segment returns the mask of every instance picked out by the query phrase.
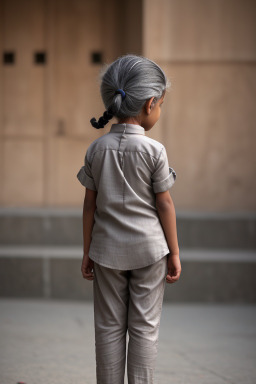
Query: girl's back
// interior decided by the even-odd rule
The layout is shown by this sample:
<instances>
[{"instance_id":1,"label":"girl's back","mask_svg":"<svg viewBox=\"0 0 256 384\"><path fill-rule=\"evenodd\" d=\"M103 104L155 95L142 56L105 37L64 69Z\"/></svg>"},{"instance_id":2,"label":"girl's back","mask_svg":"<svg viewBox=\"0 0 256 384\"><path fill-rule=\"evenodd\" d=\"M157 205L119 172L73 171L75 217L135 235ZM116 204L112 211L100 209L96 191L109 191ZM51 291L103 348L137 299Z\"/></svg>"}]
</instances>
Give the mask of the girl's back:
<instances>
[{"instance_id":1,"label":"girl's back","mask_svg":"<svg viewBox=\"0 0 256 384\"><path fill-rule=\"evenodd\" d=\"M126 124L113 124L109 133L94 141L88 149L85 159L85 163L78 175L79 180L86 186L97 191L97 209L95 213L95 222L89 256L94 260L105 266L110 267L124 269L138 268L153 263L168 253L168 247L158 216L155 203L155 193L161 191L162 188L171 187L175 180L175 172L169 168L165 148L161 143L145 136L145 131L140 125Z\"/></svg>"}]
</instances>

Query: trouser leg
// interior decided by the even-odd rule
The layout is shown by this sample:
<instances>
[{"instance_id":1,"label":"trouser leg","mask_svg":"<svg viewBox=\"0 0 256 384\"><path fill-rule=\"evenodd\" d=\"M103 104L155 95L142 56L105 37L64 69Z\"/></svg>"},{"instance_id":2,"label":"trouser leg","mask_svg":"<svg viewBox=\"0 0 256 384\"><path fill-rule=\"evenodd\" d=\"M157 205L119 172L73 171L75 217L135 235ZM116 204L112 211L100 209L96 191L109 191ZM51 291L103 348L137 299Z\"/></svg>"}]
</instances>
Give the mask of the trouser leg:
<instances>
[{"instance_id":1,"label":"trouser leg","mask_svg":"<svg viewBox=\"0 0 256 384\"><path fill-rule=\"evenodd\" d=\"M103 267L94 262L94 311L95 333L96 368L97 380L97 384L124 384L126 354L126 344L127 322L129 293L128 288L128 272L115 270Z\"/></svg>"},{"instance_id":2,"label":"trouser leg","mask_svg":"<svg viewBox=\"0 0 256 384\"><path fill-rule=\"evenodd\" d=\"M128 381L129 384L154 384L154 378L155 362L157 356L159 329L165 283L165 279L167 271L167 256L159 261L145 268L133 270L131 272L129 283L129 290L130 294L129 303L128 326L129 338L127 363Z\"/></svg>"}]
</instances>

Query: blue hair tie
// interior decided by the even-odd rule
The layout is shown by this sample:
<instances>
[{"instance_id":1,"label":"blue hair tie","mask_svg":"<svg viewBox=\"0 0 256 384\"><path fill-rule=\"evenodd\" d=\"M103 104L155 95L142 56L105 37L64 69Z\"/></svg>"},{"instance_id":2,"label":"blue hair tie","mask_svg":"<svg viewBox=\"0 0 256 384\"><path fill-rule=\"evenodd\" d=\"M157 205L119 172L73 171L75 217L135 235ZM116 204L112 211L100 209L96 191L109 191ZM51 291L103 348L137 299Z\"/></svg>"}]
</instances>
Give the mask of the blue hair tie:
<instances>
[{"instance_id":1,"label":"blue hair tie","mask_svg":"<svg viewBox=\"0 0 256 384\"><path fill-rule=\"evenodd\" d=\"M124 100L126 96L126 94L122 89L118 89L115 93L116 94L121 94L122 100Z\"/></svg>"}]
</instances>

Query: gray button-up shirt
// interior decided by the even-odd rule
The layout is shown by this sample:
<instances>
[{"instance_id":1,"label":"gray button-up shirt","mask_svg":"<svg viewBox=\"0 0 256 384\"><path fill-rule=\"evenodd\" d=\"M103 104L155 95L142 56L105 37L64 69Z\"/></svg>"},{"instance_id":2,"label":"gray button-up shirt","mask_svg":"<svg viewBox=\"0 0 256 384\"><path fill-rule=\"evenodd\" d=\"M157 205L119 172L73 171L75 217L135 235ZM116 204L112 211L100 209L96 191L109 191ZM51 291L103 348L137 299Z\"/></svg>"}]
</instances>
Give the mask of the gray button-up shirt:
<instances>
[{"instance_id":1,"label":"gray button-up shirt","mask_svg":"<svg viewBox=\"0 0 256 384\"><path fill-rule=\"evenodd\" d=\"M175 171L169 167L165 147L160 143L146 136L144 128L138 125L128 124L113 124L109 132L96 140L90 145L86 153L84 164L76 176L85 188L97 191L95 218L89 254L90 258L103 266L121 270L129 270L144 267L157 261L169 253L168 247L155 204L155 194L169 190L175 182L176 176Z\"/></svg>"}]
</instances>

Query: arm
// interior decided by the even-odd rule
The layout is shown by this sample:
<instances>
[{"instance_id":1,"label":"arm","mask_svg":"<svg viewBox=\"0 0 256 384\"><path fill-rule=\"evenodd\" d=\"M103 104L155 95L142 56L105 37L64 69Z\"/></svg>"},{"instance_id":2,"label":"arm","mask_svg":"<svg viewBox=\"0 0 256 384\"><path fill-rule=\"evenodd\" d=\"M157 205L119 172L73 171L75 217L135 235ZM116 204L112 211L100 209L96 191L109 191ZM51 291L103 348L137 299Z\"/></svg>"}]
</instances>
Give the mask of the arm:
<instances>
[{"instance_id":1,"label":"arm","mask_svg":"<svg viewBox=\"0 0 256 384\"><path fill-rule=\"evenodd\" d=\"M93 275L93 269L94 263L89 257L89 250L91 242L91 238L94 222L94 215L96 208L96 202L97 192L93 190L86 189L83 208L83 249L84 251L82 264L81 269L83 277L88 280L93 280L94 276Z\"/></svg>"},{"instance_id":2,"label":"arm","mask_svg":"<svg viewBox=\"0 0 256 384\"><path fill-rule=\"evenodd\" d=\"M169 191L165 191L156 194L156 206L158 213L165 235L170 252L168 259L168 273L166 279L167 283L172 283L177 282L179 278L181 273L181 265L179 257L179 249L177 235L176 221L176 217L174 205L171 197Z\"/></svg>"}]
</instances>

